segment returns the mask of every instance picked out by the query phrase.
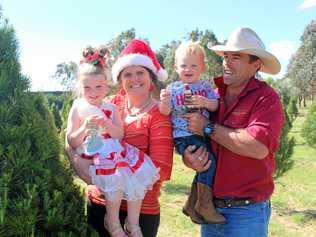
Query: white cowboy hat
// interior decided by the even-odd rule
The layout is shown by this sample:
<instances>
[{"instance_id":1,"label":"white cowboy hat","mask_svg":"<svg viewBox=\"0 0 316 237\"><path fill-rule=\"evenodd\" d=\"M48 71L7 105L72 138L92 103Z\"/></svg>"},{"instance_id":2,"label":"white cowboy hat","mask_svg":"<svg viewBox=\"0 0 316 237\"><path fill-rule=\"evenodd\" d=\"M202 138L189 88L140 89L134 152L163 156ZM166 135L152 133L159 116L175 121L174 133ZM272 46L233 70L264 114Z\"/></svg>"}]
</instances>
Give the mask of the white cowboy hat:
<instances>
[{"instance_id":1,"label":"white cowboy hat","mask_svg":"<svg viewBox=\"0 0 316 237\"><path fill-rule=\"evenodd\" d=\"M217 45L213 46L210 41L208 44L208 48L214 51L217 55L223 56L224 52L237 52L258 56L262 62L261 66L260 71L271 74L276 74L280 72L281 67L280 63L276 57L272 54L266 51L264 44L257 34L253 30L249 28L244 28L240 27L233 31L229 37L226 45Z\"/></svg>"}]
</instances>

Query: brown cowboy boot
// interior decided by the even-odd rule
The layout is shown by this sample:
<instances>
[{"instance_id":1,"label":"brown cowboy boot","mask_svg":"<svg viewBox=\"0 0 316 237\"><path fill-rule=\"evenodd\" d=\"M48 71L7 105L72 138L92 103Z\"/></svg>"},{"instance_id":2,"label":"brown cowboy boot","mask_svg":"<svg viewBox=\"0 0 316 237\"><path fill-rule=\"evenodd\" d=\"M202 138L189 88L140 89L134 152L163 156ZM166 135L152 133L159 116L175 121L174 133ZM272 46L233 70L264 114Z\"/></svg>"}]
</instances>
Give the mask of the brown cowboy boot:
<instances>
[{"instance_id":1,"label":"brown cowboy boot","mask_svg":"<svg viewBox=\"0 0 316 237\"><path fill-rule=\"evenodd\" d=\"M182 211L185 215L190 217L192 221L193 222L197 224L202 224L206 223L201 216L197 213L196 212L194 208L196 203L197 197L197 183L195 182L193 182L191 186L191 188L190 193L186 202L184 206L183 207Z\"/></svg>"},{"instance_id":2,"label":"brown cowboy boot","mask_svg":"<svg viewBox=\"0 0 316 237\"><path fill-rule=\"evenodd\" d=\"M225 219L224 216L216 212L216 210L212 201L213 199L212 189L208 186L202 183L197 183L197 191L198 189L197 196L197 201L195 206L195 210L198 214L202 216L205 221L209 223L225 223Z\"/></svg>"}]
</instances>

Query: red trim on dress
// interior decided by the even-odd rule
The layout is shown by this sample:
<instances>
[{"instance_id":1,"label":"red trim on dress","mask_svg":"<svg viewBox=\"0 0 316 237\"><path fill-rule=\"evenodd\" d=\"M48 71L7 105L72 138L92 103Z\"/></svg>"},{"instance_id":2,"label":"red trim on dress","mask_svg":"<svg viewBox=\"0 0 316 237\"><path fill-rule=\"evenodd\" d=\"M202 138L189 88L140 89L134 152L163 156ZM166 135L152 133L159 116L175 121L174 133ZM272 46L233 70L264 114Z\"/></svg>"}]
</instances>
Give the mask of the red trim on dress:
<instances>
[{"instance_id":1,"label":"red trim on dress","mask_svg":"<svg viewBox=\"0 0 316 237\"><path fill-rule=\"evenodd\" d=\"M135 165L134 166L130 166L126 161L121 161L116 163L114 168L109 169L99 168L96 169L96 175L107 175L114 174L117 168L126 168L126 167L130 169L131 171L131 172L135 173L139 167L143 164L145 155L144 152L140 151L139 152L138 159ZM112 156L112 153L111 154Z\"/></svg>"}]
</instances>

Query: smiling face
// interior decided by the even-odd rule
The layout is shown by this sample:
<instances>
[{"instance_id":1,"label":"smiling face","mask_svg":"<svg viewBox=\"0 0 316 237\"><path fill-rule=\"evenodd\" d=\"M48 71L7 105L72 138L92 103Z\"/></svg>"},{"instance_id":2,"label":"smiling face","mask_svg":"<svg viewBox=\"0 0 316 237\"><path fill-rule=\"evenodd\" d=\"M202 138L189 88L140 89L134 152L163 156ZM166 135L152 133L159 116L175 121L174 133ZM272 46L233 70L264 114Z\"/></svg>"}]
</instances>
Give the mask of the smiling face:
<instances>
[{"instance_id":1,"label":"smiling face","mask_svg":"<svg viewBox=\"0 0 316 237\"><path fill-rule=\"evenodd\" d=\"M142 97L146 98L149 94L151 83L151 79L149 71L145 68L141 66L130 66L126 68L120 73L119 79L121 83L122 88L126 91L127 95L131 96L131 97L135 96L136 97Z\"/></svg>"},{"instance_id":2,"label":"smiling face","mask_svg":"<svg viewBox=\"0 0 316 237\"><path fill-rule=\"evenodd\" d=\"M98 106L101 105L102 101L105 97L108 91L108 86L106 81L104 75L98 74L91 74L87 75L81 75L81 79L80 88L82 96L87 100L90 104Z\"/></svg>"},{"instance_id":3,"label":"smiling face","mask_svg":"<svg viewBox=\"0 0 316 237\"><path fill-rule=\"evenodd\" d=\"M201 56L196 53L190 53L183 51L177 56L176 60L175 69L180 79L183 83L193 83L199 80L202 73L203 73L205 66L204 62L201 57Z\"/></svg>"},{"instance_id":4,"label":"smiling face","mask_svg":"<svg viewBox=\"0 0 316 237\"><path fill-rule=\"evenodd\" d=\"M260 59L257 60L252 62L250 60L250 56L246 54L235 52L224 52L223 65L223 75L224 83L230 87L240 87L247 83L250 78L255 75L257 71L260 67L261 63Z\"/></svg>"}]
</instances>

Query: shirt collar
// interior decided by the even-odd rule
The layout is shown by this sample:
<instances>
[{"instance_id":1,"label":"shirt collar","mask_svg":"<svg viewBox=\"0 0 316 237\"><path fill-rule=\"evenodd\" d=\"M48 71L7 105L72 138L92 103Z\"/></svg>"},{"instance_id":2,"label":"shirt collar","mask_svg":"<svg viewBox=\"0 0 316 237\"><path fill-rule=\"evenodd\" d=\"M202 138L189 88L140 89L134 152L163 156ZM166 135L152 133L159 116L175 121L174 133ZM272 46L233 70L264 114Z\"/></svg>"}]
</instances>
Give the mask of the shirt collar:
<instances>
[{"instance_id":1,"label":"shirt collar","mask_svg":"<svg viewBox=\"0 0 316 237\"><path fill-rule=\"evenodd\" d=\"M248 92L256 89L259 88L259 80L255 78L255 76L251 77L246 86L240 94L239 96L243 96L243 95L248 93ZM223 76L218 77L214 78L214 82L218 89L219 94L221 97L224 96L227 87L228 86L224 84Z\"/></svg>"}]
</instances>

